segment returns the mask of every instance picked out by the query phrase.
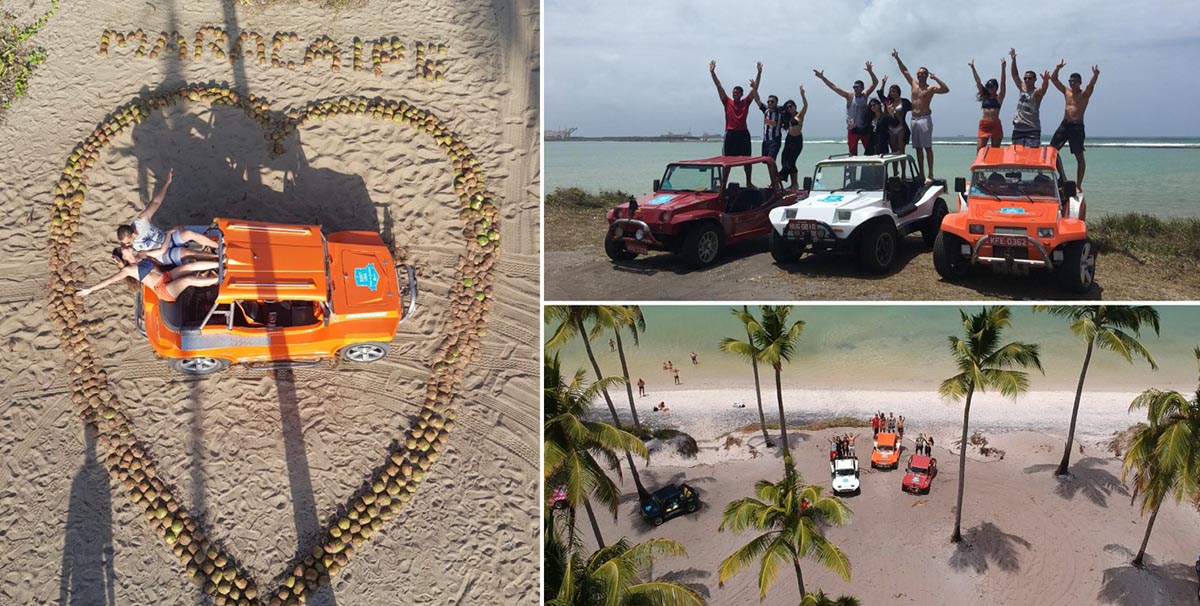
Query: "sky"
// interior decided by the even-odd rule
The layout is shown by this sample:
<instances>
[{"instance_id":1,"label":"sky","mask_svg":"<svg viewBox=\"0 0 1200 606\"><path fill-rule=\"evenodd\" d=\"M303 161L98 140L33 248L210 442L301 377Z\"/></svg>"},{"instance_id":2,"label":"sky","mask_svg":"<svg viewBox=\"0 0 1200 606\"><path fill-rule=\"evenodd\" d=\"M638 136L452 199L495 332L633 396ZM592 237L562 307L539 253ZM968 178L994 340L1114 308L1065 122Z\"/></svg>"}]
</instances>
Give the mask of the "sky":
<instances>
[{"instance_id":1,"label":"sky","mask_svg":"<svg viewBox=\"0 0 1200 606\"><path fill-rule=\"evenodd\" d=\"M804 84L809 102L805 137L844 137L845 102L817 79L811 70L822 69L830 80L848 91L855 78L871 84L863 63L872 60L877 75L908 89L890 53L894 46L912 74L923 64L947 83L951 93L937 96L932 104L935 138L975 134L980 113L968 61L974 59L982 80L999 77L1000 63L1015 46L1019 69L1052 70L1060 58L1068 62L1059 77L1065 85L1068 73L1080 72L1086 85L1097 63L1101 72L1085 121L1088 137L1200 137L1200 121L1189 118L1185 107L1200 97L1200 80L1194 73L1200 54L1200 2L1193 0L1150 0L1143 2L1104 0L1018 0L972 3L955 0L891 0L752 4L753 10L731 10L735 3L706 0L589 0L545 0L544 123L546 130L577 128L576 136L659 135L667 132L720 133L724 129L723 113L708 71L708 60L717 60L717 73L727 91L740 84L748 91L757 60L765 64L759 93L799 101L798 87ZM1062 119L1063 97L1051 84L1041 107L1043 137L1048 138ZM1008 138L1017 92L1008 74L1008 92L1001 115ZM751 134L761 135L761 113L751 109Z\"/></svg>"}]
</instances>

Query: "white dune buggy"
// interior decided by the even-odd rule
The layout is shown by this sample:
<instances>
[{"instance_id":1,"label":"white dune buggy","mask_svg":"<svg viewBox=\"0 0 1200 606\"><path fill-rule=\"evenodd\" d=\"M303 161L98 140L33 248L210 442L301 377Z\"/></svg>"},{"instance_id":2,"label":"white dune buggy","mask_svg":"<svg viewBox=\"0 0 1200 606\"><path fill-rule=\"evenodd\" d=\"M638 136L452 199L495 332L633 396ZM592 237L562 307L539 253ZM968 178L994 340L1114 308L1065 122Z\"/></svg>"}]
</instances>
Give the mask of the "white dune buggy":
<instances>
[{"instance_id":1,"label":"white dune buggy","mask_svg":"<svg viewBox=\"0 0 1200 606\"><path fill-rule=\"evenodd\" d=\"M926 185L911 156L899 154L869 156L837 155L817 163L813 179L805 178L805 189L811 188L808 198L793 205L773 209L769 216L773 229L770 235L770 250L775 261L781 263L795 261L806 252L845 252L857 255L866 269L873 273L886 273L894 263L900 239L912 232L920 231L926 246L933 246L942 220L949 210L941 196L945 193L945 182L937 179Z\"/></svg>"}]
</instances>

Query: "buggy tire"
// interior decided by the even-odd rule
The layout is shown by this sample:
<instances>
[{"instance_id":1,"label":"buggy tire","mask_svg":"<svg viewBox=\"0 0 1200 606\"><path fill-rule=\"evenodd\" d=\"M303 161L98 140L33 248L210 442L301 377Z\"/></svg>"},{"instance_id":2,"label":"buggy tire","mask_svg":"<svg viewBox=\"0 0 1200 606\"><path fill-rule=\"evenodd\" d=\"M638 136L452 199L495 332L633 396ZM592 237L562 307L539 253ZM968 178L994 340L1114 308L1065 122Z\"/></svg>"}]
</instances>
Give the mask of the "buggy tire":
<instances>
[{"instance_id":1,"label":"buggy tire","mask_svg":"<svg viewBox=\"0 0 1200 606\"><path fill-rule=\"evenodd\" d=\"M935 199L932 215L927 219L925 224L921 230L921 235L926 247L933 247L936 243L936 239L940 231L940 227L943 219L948 213L948 208L945 202L941 198Z\"/></svg>"},{"instance_id":2,"label":"buggy tire","mask_svg":"<svg viewBox=\"0 0 1200 606\"><path fill-rule=\"evenodd\" d=\"M390 344L377 342L364 342L355 344L345 347L339 351L339 356L342 360L355 363L369 363L378 361L385 358L390 348Z\"/></svg>"},{"instance_id":3,"label":"buggy tire","mask_svg":"<svg viewBox=\"0 0 1200 606\"><path fill-rule=\"evenodd\" d=\"M618 241L606 235L604 245L605 251L608 257L615 261L628 261L636 258L639 254L630 252L626 248L624 241Z\"/></svg>"},{"instance_id":4,"label":"buggy tire","mask_svg":"<svg viewBox=\"0 0 1200 606\"><path fill-rule=\"evenodd\" d=\"M962 256L959 249L965 242L961 237L939 230L933 248L933 259L935 268L938 274L947 281L956 281L965 278L970 269L970 261Z\"/></svg>"},{"instance_id":5,"label":"buggy tire","mask_svg":"<svg viewBox=\"0 0 1200 606\"><path fill-rule=\"evenodd\" d=\"M723 247L723 240L722 235L718 227L712 223L705 222L689 228L683 242L681 253L688 264L696 268L706 267L714 263L719 256Z\"/></svg>"},{"instance_id":6,"label":"buggy tire","mask_svg":"<svg viewBox=\"0 0 1200 606\"><path fill-rule=\"evenodd\" d=\"M168 360L168 365L171 370L183 374L195 376L202 376L221 372L229 368L231 362L225 359L204 357L195 357L193 358L173 358Z\"/></svg>"},{"instance_id":7,"label":"buggy tire","mask_svg":"<svg viewBox=\"0 0 1200 606\"><path fill-rule=\"evenodd\" d=\"M869 272L876 274L886 273L894 264L898 250L898 239L895 227L889 223L881 220L870 223L866 225L858 243L860 261Z\"/></svg>"},{"instance_id":8,"label":"buggy tire","mask_svg":"<svg viewBox=\"0 0 1200 606\"><path fill-rule=\"evenodd\" d=\"M655 517L651 519L651 523L655 526L660 526L664 523L665 519L661 516L655 516Z\"/></svg>"},{"instance_id":9,"label":"buggy tire","mask_svg":"<svg viewBox=\"0 0 1200 606\"><path fill-rule=\"evenodd\" d=\"M698 505L695 503L690 503L685 506L685 512L691 514L689 513L693 513L698 510Z\"/></svg>"},{"instance_id":10,"label":"buggy tire","mask_svg":"<svg viewBox=\"0 0 1200 606\"><path fill-rule=\"evenodd\" d=\"M776 263L789 263L798 260L803 254L803 247L795 243L789 241L785 238L777 234L772 227L769 239L769 244L770 254Z\"/></svg>"},{"instance_id":11,"label":"buggy tire","mask_svg":"<svg viewBox=\"0 0 1200 606\"><path fill-rule=\"evenodd\" d=\"M1081 241L1071 242L1064 245L1064 260L1057 270L1060 283L1069 291L1082 294L1088 292L1092 287L1095 281L1096 259L1096 250L1089 238Z\"/></svg>"}]
</instances>

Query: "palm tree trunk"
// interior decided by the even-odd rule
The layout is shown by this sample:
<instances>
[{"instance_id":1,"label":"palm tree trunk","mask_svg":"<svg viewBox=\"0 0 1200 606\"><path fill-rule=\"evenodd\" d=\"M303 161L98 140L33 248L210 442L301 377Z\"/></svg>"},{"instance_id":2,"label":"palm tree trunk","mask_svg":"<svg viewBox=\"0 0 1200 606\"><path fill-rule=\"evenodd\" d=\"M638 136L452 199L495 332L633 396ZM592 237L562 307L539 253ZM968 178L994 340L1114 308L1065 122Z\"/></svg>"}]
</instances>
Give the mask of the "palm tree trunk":
<instances>
[{"instance_id":1,"label":"palm tree trunk","mask_svg":"<svg viewBox=\"0 0 1200 606\"><path fill-rule=\"evenodd\" d=\"M590 521L594 533L596 537L598 548L603 549L605 546L597 521L596 517L588 499L584 499L584 503L585 509Z\"/></svg>"},{"instance_id":2,"label":"palm tree trunk","mask_svg":"<svg viewBox=\"0 0 1200 606\"><path fill-rule=\"evenodd\" d=\"M589 359L598 380L602 380L603 376L593 351L581 316L575 316L575 321ZM641 500L648 498L649 494L642 484L630 452L626 450L625 454L631 471L631 475ZM614 425L619 427L620 423L619 418L612 400L606 389L602 387L601 391L614 421Z\"/></svg>"},{"instance_id":3,"label":"palm tree trunk","mask_svg":"<svg viewBox=\"0 0 1200 606\"><path fill-rule=\"evenodd\" d=\"M643 436L642 430L636 410L634 397L632 391L632 385L627 367L626 359L624 355L622 341L619 329L614 329L616 343L622 370L623 376L625 380L631 413L635 429L639 438Z\"/></svg>"},{"instance_id":4,"label":"palm tree trunk","mask_svg":"<svg viewBox=\"0 0 1200 606\"><path fill-rule=\"evenodd\" d=\"M774 365L778 407L782 445L785 461L790 460L790 452L786 426L787 426L783 403L781 381L781 364Z\"/></svg>"},{"instance_id":5,"label":"palm tree trunk","mask_svg":"<svg viewBox=\"0 0 1200 606\"><path fill-rule=\"evenodd\" d=\"M773 444L768 432L763 406L761 394L760 380L757 365L757 359L752 355L751 360L755 383L757 404L760 418L760 426L766 443L766 447L771 448ZM750 331L747 329L747 342L753 350L753 340ZM744 313L749 314L747 305L743 305L743 309Z\"/></svg>"},{"instance_id":6,"label":"palm tree trunk","mask_svg":"<svg viewBox=\"0 0 1200 606\"><path fill-rule=\"evenodd\" d=\"M1142 542L1139 550L1136 556L1132 562L1133 566L1140 568L1143 566L1143 559L1151 532L1157 515L1161 506L1161 501L1153 511L1149 519L1145 535Z\"/></svg>"},{"instance_id":7,"label":"palm tree trunk","mask_svg":"<svg viewBox=\"0 0 1200 606\"><path fill-rule=\"evenodd\" d=\"M1079 408L1081 400L1082 391L1090 360L1093 352L1094 340L1089 340L1082 369L1078 382L1065 450L1062 459L1056 472L1056 476L1067 476Z\"/></svg>"},{"instance_id":8,"label":"palm tree trunk","mask_svg":"<svg viewBox=\"0 0 1200 606\"><path fill-rule=\"evenodd\" d=\"M802 571L798 558L793 557L793 562L795 570L797 577L801 600L803 600L805 593L805 587L803 578Z\"/></svg>"},{"instance_id":9,"label":"palm tree trunk","mask_svg":"<svg viewBox=\"0 0 1200 606\"><path fill-rule=\"evenodd\" d=\"M966 454L968 446L969 415L974 389L973 384L968 392L965 403L962 436L960 448L959 474L955 524L952 539L955 543L962 541L961 528L962 509L965 484L965 474Z\"/></svg>"}]
</instances>

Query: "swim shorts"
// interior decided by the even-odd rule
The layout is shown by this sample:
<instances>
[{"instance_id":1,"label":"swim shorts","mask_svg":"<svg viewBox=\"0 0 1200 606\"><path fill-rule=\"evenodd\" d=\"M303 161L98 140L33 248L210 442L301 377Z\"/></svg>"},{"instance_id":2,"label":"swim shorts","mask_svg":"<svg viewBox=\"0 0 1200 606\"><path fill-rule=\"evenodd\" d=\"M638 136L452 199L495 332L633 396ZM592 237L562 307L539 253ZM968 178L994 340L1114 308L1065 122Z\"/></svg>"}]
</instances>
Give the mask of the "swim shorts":
<instances>
[{"instance_id":1,"label":"swim shorts","mask_svg":"<svg viewBox=\"0 0 1200 606\"><path fill-rule=\"evenodd\" d=\"M932 121L931 114L920 116L913 116L911 120L911 141L914 148L930 148L932 143L932 130L933 126Z\"/></svg>"},{"instance_id":2,"label":"swim shorts","mask_svg":"<svg viewBox=\"0 0 1200 606\"><path fill-rule=\"evenodd\" d=\"M1003 136L1003 129L1000 120L984 119L980 119L978 128L977 138L983 139L986 138L993 138L997 140L1002 140Z\"/></svg>"},{"instance_id":3,"label":"swim shorts","mask_svg":"<svg viewBox=\"0 0 1200 606\"><path fill-rule=\"evenodd\" d=\"M847 134L847 141L849 152L851 156L858 156L858 145L860 141L863 145L865 154L868 150L866 148L869 142L870 133L865 134L849 131Z\"/></svg>"},{"instance_id":4,"label":"swim shorts","mask_svg":"<svg viewBox=\"0 0 1200 606\"><path fill-rule=\"evenodd\" d=\"M1073 154L1084 151L1085 133L1084 124L1081 122L1069 122L1064 120L1055 132L1051 140L1050 145L1060 150L1069 141L1070 151Z\"/></svg>"},{"instance_id":5,"label":"swim shorts","mask_svg":"<svg viewBox=\"0 0 1200 606\"><path fill-rule=\"evenodd\" d=\"M751 156L751 138L749 130L726 130L723 151L723 156Z\"/></svg>"}]
</instances>

